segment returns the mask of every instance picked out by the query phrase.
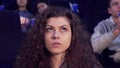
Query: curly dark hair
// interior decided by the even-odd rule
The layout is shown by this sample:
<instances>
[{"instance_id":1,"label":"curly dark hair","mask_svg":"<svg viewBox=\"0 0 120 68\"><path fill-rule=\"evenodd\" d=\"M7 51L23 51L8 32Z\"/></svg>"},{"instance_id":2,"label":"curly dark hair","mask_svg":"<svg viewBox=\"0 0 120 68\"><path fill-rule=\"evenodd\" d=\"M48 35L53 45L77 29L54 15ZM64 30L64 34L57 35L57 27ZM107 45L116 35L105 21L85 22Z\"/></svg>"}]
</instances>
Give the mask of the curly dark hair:
<instances>
[{"instance_id":1,"label":"curly dark hair","mask_svg":"<svg viewBox=\"0 0 120 68\"><path fill-rule=\"evenodd\" d=\"M42 15L38 16L34 25L30 30L26 38L23 43L23 47L20 50L17 59L15 63L14 68L52 68L51 59L51 54L45 47L44 37L46 24L47 24L47 20L52 17L66 17L70 20L70 24L72 33L72 37L70 46L66 51L65 59L63 63L60 68L66 64L66 67L64 68L96 68L95 66L99 67L97 68L102 68L98 61L97 61L95 57L91 46L89 33L83 29L81 22L78 16L76 15L68 9L59 7L51 7L53 8L48 8Z\"/></svg>"}]
</instances>

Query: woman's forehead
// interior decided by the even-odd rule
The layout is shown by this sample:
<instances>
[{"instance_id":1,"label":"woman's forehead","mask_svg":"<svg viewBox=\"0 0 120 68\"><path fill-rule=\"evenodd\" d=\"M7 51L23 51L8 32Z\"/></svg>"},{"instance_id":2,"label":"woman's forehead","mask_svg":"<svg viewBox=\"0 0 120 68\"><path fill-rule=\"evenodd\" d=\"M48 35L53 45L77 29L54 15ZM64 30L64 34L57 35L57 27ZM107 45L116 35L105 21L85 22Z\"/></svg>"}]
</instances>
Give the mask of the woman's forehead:
<instances>
[{"instance_id":1,"label":"woman's forehead","mask_svg":"<svg viewBox=\"0 0 120 68\"><path fill-rule=\"evenodd\" d=\"M47 24L48 25L70 25L68 19L65 17L52 17L48 19Z\"/></svg>"}]
</instances>

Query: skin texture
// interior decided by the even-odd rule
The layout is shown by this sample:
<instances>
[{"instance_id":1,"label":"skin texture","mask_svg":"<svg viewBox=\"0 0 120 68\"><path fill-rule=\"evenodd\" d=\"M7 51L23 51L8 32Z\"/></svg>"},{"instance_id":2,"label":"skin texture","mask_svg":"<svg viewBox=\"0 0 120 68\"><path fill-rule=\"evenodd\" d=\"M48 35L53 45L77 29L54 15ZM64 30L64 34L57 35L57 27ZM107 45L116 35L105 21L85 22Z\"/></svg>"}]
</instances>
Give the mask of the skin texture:
<instances>
[{"instance_id":1,"label":"skin texture","mask_svg":"<svg viewBox=\"0 0 120 68\"><path fill-rule=\"evenodd\" d=\"M55 18L52 18L48 19L48 22L46 27L45 38L45 44L47 49L53 54L59 54L63 53L69 48L71 40L71 28L69 23L65 17L61 18L63 17L59 17Z\"/></svg>"},{"instance_id":2,"label":"skin texture","mask_svg":"<svg viewBox=\"0 0 120 68\"><path fill-rule=\"evenodd\" d=\"M68 22L67 18L63 17L55 17L48 19L48 21L46 26L45 39L45 45L48 51L52 54L52 58L54 62L52 62L56 64L53 64L54 68L58 68L61 64L62 60L63 61L62 57L63 58L67 49L69 48L71 40L71 29L69 21Z\"/></svg>"}]
</instances>

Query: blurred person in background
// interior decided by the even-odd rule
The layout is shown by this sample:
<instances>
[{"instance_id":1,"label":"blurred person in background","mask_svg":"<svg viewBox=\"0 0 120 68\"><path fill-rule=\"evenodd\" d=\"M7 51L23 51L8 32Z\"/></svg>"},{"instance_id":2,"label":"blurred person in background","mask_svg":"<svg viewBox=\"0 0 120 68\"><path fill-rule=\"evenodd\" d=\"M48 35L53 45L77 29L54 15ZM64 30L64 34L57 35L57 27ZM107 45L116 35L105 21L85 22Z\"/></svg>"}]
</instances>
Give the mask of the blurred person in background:
<instances>
[{"instance_id":1,"label":"blurred person in background","mask_svg":"<svg viewBox=\"0 0 120 68\"><path fill-rule=\"evenodd\" d=\"M44 1L38 0L36 4L36 7L37 11L35 15L36 18L37 16L37 15L41 14L49 7L47 1Z\"/></svg>"},{"instance_id":2,"label":"blurred person in background","mask_svg":"<svg viewBox=\"0 0 120 68\"><path fill-rule=\"evenodd\" d=\"M25 33L29 30L30 26L29 28L30 23L30 19L34 18L33 17L33 14L29 12L29 10L27 8L30 0L16 0L16 2L18 6L16 12L18 12L19 16L20 14L21 25L21 29L23 33Z\"/></svg>"},{"instance_id":3,"label":"blurred person in background","mask_svg":"<svg viewBox=\"0 0 120 68\"><path fill-rule=\"evenodd\" d=\"M37 4L37 9L39 13L43 13L48 7L47 3L42 1L40 3L40 0Z\"/></svg>"},{"instance_id":4,"label":"blurred person in background","mask_svg":"<svg viewBox=\"0 0 120 68\"><path fill-rule=\"evenodd\" d=\"M91 40L93 49L95 53L100 54L101 58L100 60L101 62L105 67L106 68L120 68L120 0L108 0L108 12L111 16L108 18L104 20L103 20L100 22L98 24L94 29L94 33L92 35Z\"/></svg>"}]
</instances>

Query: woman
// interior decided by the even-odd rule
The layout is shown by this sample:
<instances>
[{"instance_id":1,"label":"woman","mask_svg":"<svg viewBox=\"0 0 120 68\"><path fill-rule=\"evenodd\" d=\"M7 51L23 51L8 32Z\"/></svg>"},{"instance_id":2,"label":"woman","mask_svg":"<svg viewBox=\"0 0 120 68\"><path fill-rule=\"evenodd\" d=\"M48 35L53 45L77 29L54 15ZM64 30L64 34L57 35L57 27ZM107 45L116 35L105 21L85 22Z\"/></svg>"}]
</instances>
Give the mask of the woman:
<instances>
[{"instance_id":1,"label":"woman","mask_svg":"<svg viewBox=\"0 0 120 68\"><path fill-rule=\"evenodd\" d=\"M24 47L20 50L16 63L14 67L17 68L102 68L100 64L96 60L94 55L90 44L90 40L88 36L88 34L82 27L81 22L78 17L69 10L64 8L56 7L52 8L50 8L46 10L43 14L38 17L35 23L35 24L29 32L27 37L24 42Z\"/></svg>"},{"instance_id":2,"label":"woman","mask_svg":"<svg viewBox=\"0 0 120 68\"><path fill-rule=\"evenodd\" d=\"M34 18L33 17L33 15L28 9L29 4L30 0L16 0L17 6L17 10L14 12L17 12L20 16L21 26L21 30L24 34L25 33L29 30L30 26L30 19Z\"/></svg>"}]
</instances>

